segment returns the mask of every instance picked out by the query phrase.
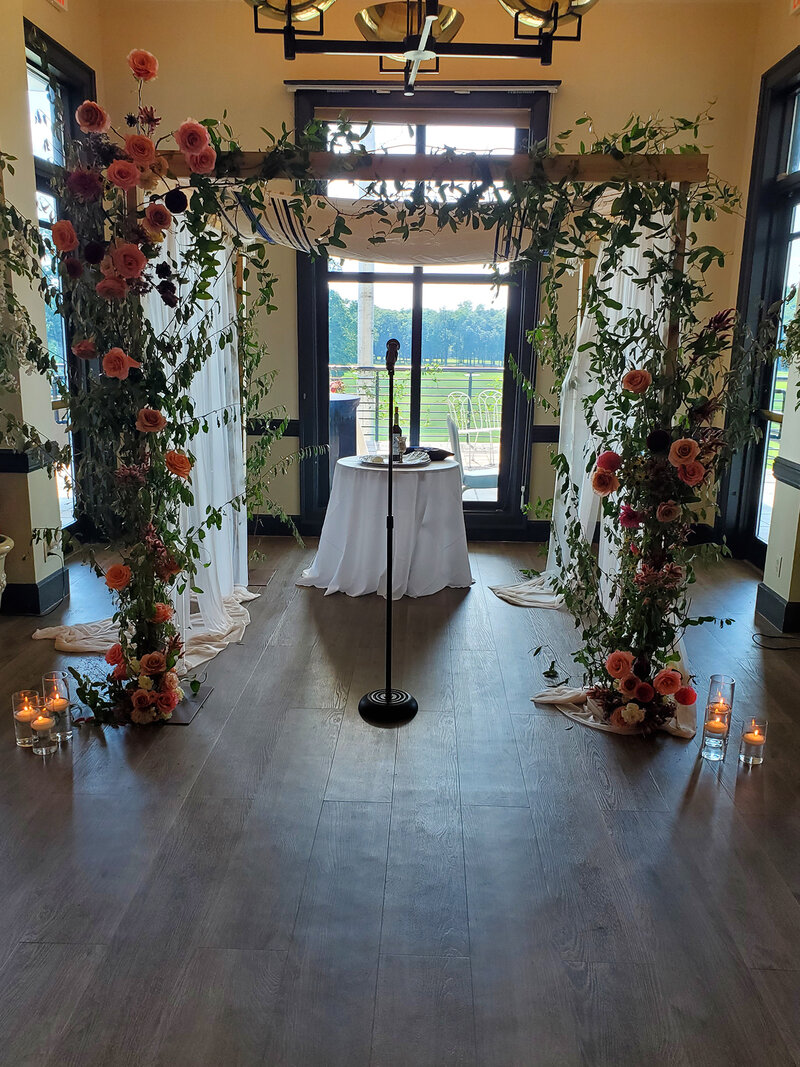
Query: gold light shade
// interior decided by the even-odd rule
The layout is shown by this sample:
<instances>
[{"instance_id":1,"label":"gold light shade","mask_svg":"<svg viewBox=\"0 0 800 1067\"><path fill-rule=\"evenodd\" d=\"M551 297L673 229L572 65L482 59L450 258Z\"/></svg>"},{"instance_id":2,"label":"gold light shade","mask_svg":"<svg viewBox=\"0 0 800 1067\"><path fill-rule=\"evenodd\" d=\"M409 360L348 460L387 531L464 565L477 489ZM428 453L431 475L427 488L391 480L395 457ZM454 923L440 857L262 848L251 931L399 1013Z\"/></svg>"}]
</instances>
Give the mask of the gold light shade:
<instances>
[{"instance_id":1,"label":"gold light shade","mask_svg":"<svg viewBox=\"0 0 800 1067\"><path fill-rule=\"evenodd\" d=\"M498 0L502 8L513 17L519 13L519 21L526 26L547 31L552 30L552 20L550 16L550 6L540 0L541 7L536 5L528 0ZM597 0L558 0L559 17L558 18L559 26L565 22L574 21L578 15L582 15L597 3Z\"/></svg>"},{"instance_id":2,"label":"gold light shade","mask_svg":"<svg viewBox=\"0 0 800 1067\"><path fill-rule=\"evenodd\" d=\"M408 5L404 2L388 2L373 5L358 12L355 16L356 26L366 40L372 42L403 42L407 34L407 19ZM437 42L449 43L459 32L464 22L464 17L456 8L440 4L438 18L434 21L431 33ZM419 33L421 28L414 26L414 33Z\"/></svg>"},{"instance_id":3,"label":"gold light shade","mask_svg":"<svg viewBox=\"0 0 800 1067\"><path fill-rule=\"evenodd\" d=\"M321 13L331 7L335 0L292 0L292 22L301 23L317 19ZM251 6L257 8L261 14L285 25L288 5L286 0L245 0Z\"/></svg>"}]
</instances>

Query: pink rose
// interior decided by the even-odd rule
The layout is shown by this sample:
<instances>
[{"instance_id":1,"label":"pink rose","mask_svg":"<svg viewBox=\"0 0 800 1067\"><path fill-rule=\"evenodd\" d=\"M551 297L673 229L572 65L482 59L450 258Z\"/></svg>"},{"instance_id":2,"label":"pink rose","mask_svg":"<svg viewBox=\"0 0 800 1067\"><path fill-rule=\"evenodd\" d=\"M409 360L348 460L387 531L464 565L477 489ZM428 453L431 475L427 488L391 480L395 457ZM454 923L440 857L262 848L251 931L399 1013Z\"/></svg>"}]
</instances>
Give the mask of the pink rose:
<instances>
[{"instance_id":1,"label":"pink rose","mask_svg":"<svg viewBox=\"0 0 800 1067\"><path fill-rule=\"evenodd\" d=\"M127 59L128 64L135 78L141 81L146 82L155 79L158 73L159 66L158 61L150 52L140 49L134 49L128 54Z\"/></svg>"},{"instance_id":2,"label":"pink rose","mask_svg":"<svg viewBox=\"0 0 800 1067\"><path fill-rule=\"evenodd\" d=\"M121 644L118 641L109 648L105 655L106 662L111 665L117 665L122 663L124 659L123 652Z\"/></svg>"},{"instance_id":3,"label":"pink rose","mask_svg":"<svg viewBox=\"0 0 800 1067\"><path fill-rule=\"evenodd\" d=\"M164 677L164 685L166 689L175 690L179 689L179 679L177 673L174 671L168 671Z\"/></svg>"},{"instance_id":4,"label":"pink rose","mask_svg":"<svg viewBox=\"0 0 800 1067\"><path fill-rule=\"evenodd\" d=\"M130 190L135 188L138 184L140 176L140 171L138 166L132 162L122 159L116 159L108 167L106 171L106 176L108 180L118 187L124 190Z\"/></svg>"},{"instance_id":5,"label":"pink rose","mask_svg":"<svg viewBox=\"0 0 800 1067\"><path fill-rule=\"evenodd\" d=\"M78 246L78 239L72 223L67 220L59 220L53 225L51 233L53 242L56 248L60 253L64 253L74 251Z\"/></svg>"},{"instance_id":6,"label":"pink rose","mask_svg":"<svg viewBox=\"0 0 800 1067\"><path fill-rule=\"evenodd\" d=\"M124 380L128 378L130 368L140 368L141 364L130 357L119 347L114 347L103 357L102 364L103 373L108 377Z\"/></svg>"},{"instance_id":7,"label":"pink rose","mask_svg":"<svg viewBox=\"0 0 800 1067\"><path fill-rule=\"evenodd\" d=\"M661 695L671 695L677 693L682 685L682 677L679 671L665 668L659 671L655 676L653 680L654 689Z\"/></svg>"},{"instance_id":8,"label":"pink rose","mask_svg":"<svg viewBox=\"0 0 800 1067\"><path fill-rule=\"evenodd\" d=\"M198 174L206 174L214 171L216 163L216 152L213 147L209 146L197 153L193 153L186 156L187 161L192 172Z\"/></svg>"},{"instance_id":9,"label":"pink rose","mask_svg":"<svg viewBox=\"0 0 800 1067\"><path fill-rule=\"evenodd\" d=\"M606 660L605 666L610 676L616 679L622 679L631 672L634 658L632 653L618 650L612 652Z\"/></svg>"},{"instance_id":10,"label":"pink rose","mask_svg":"<svg viewBox=\"0 0 800 1067\"><path fill-rule=\"evenodd\" d=\"M172 220L172 215L165 205L159 202L155 202L148 205L145 211L145 218L152 226L159 230L165 230L170 227Z\"/></svg>"},{"instance_id":11,"label":"pink rose","mask_svg":"<svg viewBox=\"0 0 800 1067\"><path fill-rule=\"evenodd\" d=\"M159 692L155 702L158 709L165 717L169 717L179 702L180 698L176 691L171 689Z\"/></svg>"},{"instance_id":12,"label":"pink rose","mask_svg":"<svg viewBox=\"0 0 800 1067\"><path fill-rule=\"evenodd\" d=\"M138 412L136 423L136 429L142 432L158 432L166 427L167 421L161 412L148 407L144 407Z\"/></svg>"},{"instance_id":13,"label":"pink rose","mask_svg":"<svg viewBox=\"0 0 800 1067\"><path fill-rule=\"evenodd\" d=\"M95 342L93 337L77 341L71 348L72 353L78 358L88 360L95 358L97 354Z\"/></svg>"},{"instance_id":14,"label":"pink rose","mask_svg":"<svg viewBox=\"0 0 800 1067\"><path fill-rule=\"evenodd\" d=\"M597 469L613 472L616 472L620 467L622 463L622 459L615 451L605 451L597 457L596 465Z\"/></svg>"},{"instance_id":15,"label":"pink rose","mask_svg":"<svg viewBox=\"0 0 800 1067\"><path fill-rule=\"evenodd\" d=\"M615 474L610 471L600 469L596 469L592 476L591 483L593 491L599 496L604 497L617 490L620 485L619 481Z\"/></svg>"},{"instance_id":16,"label":"pink rose","mask_svg":"<svg viewBox=\"0 0 800 1067\"><path fill-rule=\"evenodd\" d=\"M140 167L146 167L154 161L156 156L156 150L153 141L145 135L133 133L125 138L125 150L131 160Z\"/></svg>"},{"instance_id":17,"label":"pink rose","mask_svg":"<svg viewBox=\"0 0 800 1067\"><path fill-rule=\"evenodd\" d=\"M636 394L643 394L649 387L652 381L652 376L648 371L641 369L632 369L625 374L622 380L622 386L627 391Z\"/></svg>"},{"instance_id":18,"label":"pink rose","mask_svg":"<svg viewBox=\"0 0 800 1067\"><path fill-rule=\"evenodd\" d=\"M186 155L197 154L210 145L210 136L207 128L194 120L188 119L173 132L178 149Z\"/></svg>"},{"instance_id":19,"label":"pink rose","mask_svg":"<svg viewBox=\"0 0 800 1067\"><path fill-rule=\"evenodd\" d=\"M695 460L679 466L677 473L679 479L688 486L693 487L700 485L705 479L707 472L705 467L699 462Z\"/></svg>"},{"instance_id":20,"label":"pink rose","mask_svg":"<svg viewBox=\"0 0 800 1067\"><path fill-rule=\"evenodd\" d=\"M658 505L656 513L657 520L662 523L669 523L677 520L680 516L682 510L680 505L673 500L669 500Z\"/></svg>"},{"instance_id":21,"label":"pink rose","mask_svg":"<svg viewBox=\"0 0 800 1067\"><path fill-rule=\"evenodd\" d=\"M140 277L147 263L147 259L138 247L134 243L127 242L118 245L110 252L113 265L119 275L124 278L136 278Z\"/></svg>"},{"instance_id":22,"label":"pink rose","mask_svg":"<svg viewBox=\"0 0 800 1067\"><path fill-rule=\"evenodd\" d=\"M691 462L695 460L699 453L699 446L697 442L690 438L682 438L672 443L668 456L669 461L673 466L678 467Z\"/></svg>"},{"instance_id":23,"label":"pink rose","mask_svg":"<svg viewBox=\"0 0 800 1067\"><path fill-rule=\"evenodd\" d=\"M642 513L635 510L628 504L624 504L621 509L619 518L620 524L624 529L639 529L643 517Z\"/></svg>"},{"instance_id":24,"label":"pink rose","mask_svg":"<svg viewBox=\"0 0 800 1067\"><path fill-rule=\"evenodd\" d=\"M106 133L109 129L111 124L110 117L102 106L93 101L86 100L76 109L75 118L82 132L98 134Z\"/></svg>"},{"instance_id":25,"label":"pink rose","mask_svg":"<svg viewBox=\"0 0 800 1067\"><path fill-rule=\"evenodd\" d=\"M655 690L649 683L643 682L639 682L636 686L634 693L637 701L641 704L647 704L655 697Z\"/></svg>"},{"instance_id":26,"label":"pink rose","mask_svg":"<svg viewBox=\"0 0 800 1067\"><path fill-rule=\"evenodd\" d=\"M142 689L138 689L131 694L131 701L133 708L140 711L149 708L155 699L150 692Z\"/></svg>"},{"instance_id":27,"label":"pink rose","mask_svg":"<svg viewBox=\"0 0 800 1067\"><path fill-rule=\"evenodd\" d=\"M95 287L97 294L107 300L120 299L125 299L127 288L125 281L120 277L112 275L108 277L104 277Z\"/></svg>"}]
</instances>

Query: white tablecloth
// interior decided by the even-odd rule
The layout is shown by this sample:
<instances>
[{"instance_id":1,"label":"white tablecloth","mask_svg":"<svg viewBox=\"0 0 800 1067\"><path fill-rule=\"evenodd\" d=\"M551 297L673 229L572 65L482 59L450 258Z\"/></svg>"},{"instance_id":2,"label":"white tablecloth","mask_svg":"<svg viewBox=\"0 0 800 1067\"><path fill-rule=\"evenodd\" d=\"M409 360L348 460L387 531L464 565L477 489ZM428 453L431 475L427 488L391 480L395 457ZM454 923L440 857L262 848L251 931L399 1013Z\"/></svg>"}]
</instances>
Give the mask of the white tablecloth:
<instances>
[{"instance_id":1,"label":"white tablecloth","mask_svg":"<svg viewBox=\"0 0 800 1067\"><path fill-rule=\"evenodd\" d=\"M455 460L446 460L423 467L394 467L394 531L393 598L428 596L446 587L469 587L472 583L463 517L461 472ZM386 505L388 469L364 467L355 456L338 460L318 550L311 567L306 570L297 584L324 588L327 594L340 592L355 596L377 592L386 596Z\"/></svg>"}]
</instances>

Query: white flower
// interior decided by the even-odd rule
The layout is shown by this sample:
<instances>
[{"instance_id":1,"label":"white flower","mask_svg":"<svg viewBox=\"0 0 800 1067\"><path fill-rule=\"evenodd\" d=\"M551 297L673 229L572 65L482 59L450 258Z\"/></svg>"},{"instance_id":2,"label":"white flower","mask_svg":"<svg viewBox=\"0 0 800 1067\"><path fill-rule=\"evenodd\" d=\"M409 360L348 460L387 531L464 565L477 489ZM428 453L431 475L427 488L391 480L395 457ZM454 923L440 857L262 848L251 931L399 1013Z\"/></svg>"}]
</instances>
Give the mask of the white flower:
<instances>
[{"instance_id":1,"label":"white flower","mask_svg":"<svg viewBox=\"0 0 800 1067\"><path fill-rule=\"evenodd\" d=\"M645 711L637 704L632 702L625 705L621 710L621 714L624 721L629 725L634 725L643 721L645 717Z\"/></svg>"},{"instance_id":2,"label":"white flower","mask_svg":"<svg viewBox=\"0 0 800 1067\"><path fill-rule=\"evenodd\" d=\"M152 678L146 675L140 675L138 679L138 684L141 689L148 691L152 689L154 684Z\"/></svg>"},{"instance_id":3,"label":"white flower","mask_svg":"<svg viewBox=\"0 0 800 1067\"><path fill-rule=\"evenodd\" d=\"M138 658L134 658L129 661L129 667L133 673L138 673L140 669L140 661Z\"/></svg>"}]
</instances>

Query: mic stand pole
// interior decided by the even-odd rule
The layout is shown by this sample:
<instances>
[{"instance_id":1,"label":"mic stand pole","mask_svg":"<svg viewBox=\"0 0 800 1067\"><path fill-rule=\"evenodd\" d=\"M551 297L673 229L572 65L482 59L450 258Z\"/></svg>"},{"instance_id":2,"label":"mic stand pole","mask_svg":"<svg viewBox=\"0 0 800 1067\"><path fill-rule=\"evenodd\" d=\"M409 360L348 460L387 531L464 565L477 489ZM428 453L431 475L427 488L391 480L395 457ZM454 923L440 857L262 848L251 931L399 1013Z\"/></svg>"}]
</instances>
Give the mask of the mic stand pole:
<instances>
[{"instance_id":1,"label":"mic stand pole","mask_svg":"<svg viewBox=\"0 0 800 1067\"><path fill-rule=\"evenodd\" d=\"M393 444L391 431L394 407L394 371L400 345L399 341L392 339L387 342L386 363L389 386L389 461L388 465L386 537L387 549L386 576L386 625L385 680L384 688L369 692L361 698L358 708L360 714L368 722L384 725L399 724L412 720L418 710L418 703L408 692L392 687L393 547L394 524L393 515Z\"/></svg>"}]
</instances>

